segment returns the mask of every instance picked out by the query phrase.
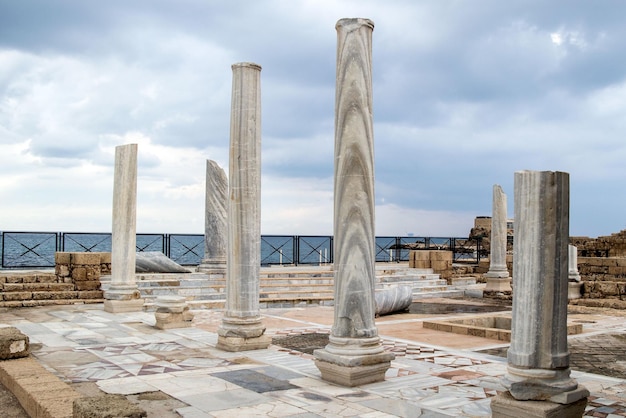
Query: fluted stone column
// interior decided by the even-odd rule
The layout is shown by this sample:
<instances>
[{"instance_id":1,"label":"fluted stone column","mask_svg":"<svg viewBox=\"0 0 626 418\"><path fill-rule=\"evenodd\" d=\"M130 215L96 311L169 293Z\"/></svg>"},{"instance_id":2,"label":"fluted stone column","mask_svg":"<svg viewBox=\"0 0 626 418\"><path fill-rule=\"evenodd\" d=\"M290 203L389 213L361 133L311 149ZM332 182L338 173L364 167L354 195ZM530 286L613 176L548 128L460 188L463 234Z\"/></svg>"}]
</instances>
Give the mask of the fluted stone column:
<instances>
[{"instance_id":1,"label":"fluted stone column","mask_svg":"<svg viewBox=\"0 0 626 418\"><path fill-rule=\"evenodd\" d=\"M520 171L515 173L515 222L514 263L515 287L513 301L511 345L508 351L508 367L502 383L510 392L492 402L493 416L510 416L503 413L518 408L518 416L549 416L529 414L527 400L545 400L543 406L551 411L552 416L582 416L589 392L570 377L569 356L567 341L567 299L569 220L569 174L561 172Z\"/></svg>"},{"instance_id":2,"label":"fluted stone column","mask_svg":"<svg viewBox=\"0 0 626 418\"><path fill-rule=\"evenodd\" d=\"M340 19L336 26L338 36L335 123L334 237L334 322L328 344L324 349L314 351L316 365L321 372L322 379L346 386L354 386L382 380L394 356L384 352L374 321L375 310L374 295L375 270L374 231L374 164L371 46L373 22L368 19Z\"/></svg>"},{"instance_id":3,"label":"fluted stone column","mask_svg":"<svg viewBox=\"0 0 626 418\"><path fill-rule=\"evenodd\" d=\"M116 147L115 154L112 223L111 283L109 289L104 292L104 310L108 312L142 311L144 301L141 297L135 280L136 258L136 205L137 183L137 144L128 144Z\"/></svg>"},{"instance_id":4,"label":"fluted stone column","mask_svg":"<svg viewBox=\"0 0 626 418\"><path fill-rule=\"evenodd\" d=\"M226 268L226 246L228 230L227 225L228 180L225 172L215 161L207 160L206 165L205 217L204 256L201 263L198 267L198 271L205 272L211 274L225 274Z\"/></svg>"},{"instance_id":5,"label":"fluted stone column","mask_svg":"<svg viewBox=\"0 0 626 418\"><path fill-rule=\"evenodd\" d=\"M232 66L233 73L229 170L229 186L227 260L226 308L218 333L218 348L229 351L239 351L266 348L272 340L264 334L265 328L262 323L259 308L260 238L261 137L261 117L260 66L253 63L239 63Z\"/></svg>"},{"instance_id":6,"label":"fluted stone column","mask_svg":"<svg viewBox=\"0 0 626 418\"><path fill-rule=\"evenodd\" d=\"M569 244L568 248L569 252L568 261L568 300L577 299L581 297L582 286L581 277L579 273L577 259L577 247Z\"/></svg>"},{"instance_id":7,"label":"fluted stone column","mask_svg":"<svg viewBox=\"0 0 626 418\"><path fill-rule=\"evenodd\" d=\"M485 276L487 280L485 290L486 293L492 292L497 293L511 292L511 279L507 268L506 259L507 237L507 198L501 187L497 184L493 186L493 197L491 227L490 254L490 264L489 269Z\"/></svg>"}]
</instances>

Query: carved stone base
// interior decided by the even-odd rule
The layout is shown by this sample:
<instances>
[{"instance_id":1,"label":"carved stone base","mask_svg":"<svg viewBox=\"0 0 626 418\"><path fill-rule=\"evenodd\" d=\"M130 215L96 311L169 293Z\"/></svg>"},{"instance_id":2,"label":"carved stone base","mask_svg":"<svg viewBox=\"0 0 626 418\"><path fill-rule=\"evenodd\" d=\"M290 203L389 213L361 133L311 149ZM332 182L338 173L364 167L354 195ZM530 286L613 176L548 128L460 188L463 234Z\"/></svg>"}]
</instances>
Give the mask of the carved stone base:
<instances>
[{"instance_id":1,"label":"carved stone base","mask_svg":"<svg viewBox=\"0 0 626 418\"><path fill-rule=\"evenodd\" d=\"M227 337L218 335L218 340L216 348L226 351L233 352L245 351L261 349L265 349L271 344L271 337L267 335L262 335L258 337L245 338L241 337Z\"/></svg>"},{"instance_id":2,"label":"carved stone base","mask_svg":"<svg viewBox=\"0 0 626 418\"><path fill-rule=\"evenodd\" d=\"M512 291L511 284L511 277L490 277L488 273L483 276L486 278L486 286L484 291L489 292L503 292L503 293Z\"/></svg>"},{"instance_id":3,"label":"carved stone base","mask_svg":"<svg viewBox=\"0 0 626 418\"><path fill-rule=\"evenodd\" d=\"M351 356L349 355L339 355L331 353L324 349L314 351L316 367L320 370L323 380L344 386L353 387L375 382L384 381L386 371L389 369L391 361L396 357L391 353L368 354Z\"/></svg>"},{"instance_id":4,"label":"carved stone base","mask_svg":"<svg viewBox=\"0 0 626 418\"><path fill-rule=\"evenodd\" d=\"M527 417L531 418L535 417L550 418L579 418L583 416L587 403L586 397L574 402L568 404L564 404L547 401L519 401L512 397L509 392L504 392L491 399L492 418L512 418Z\"/></svg>"},{"instance_id":5,"label":"carved stone base","mask_svg":"<svg viewBox=\"0 0 626 418\"><path fill-rule=\"evenodd\" d=\"M144 299L129 299L127 300L104 300L104 311L112 313L134 312L143 311Z\"/></svg>"},{"instance_id":6,"label":"carved stone base","mask_svg":"<svg viewBox=\"0 0 626 418\"><path fill-rule=\"evenodd\" d=\"M582 292L582 288L583 282L569 281L568 284L568 300L577 299L581 298Z\"/></svg>"},{"instance_id":7,"label":"carved stone base","mask_svg":"<svg viewBox=\"0 0 626 418\"><path fill-rule=\"evenodd\" d=\"M381 363L362 366L344 366L316 359L315 364L320 371L322 379L326 381L348 387L354 387L376 382L384 381L386 372L390 366L390 361Z\"/></svg>"}]
</instances>

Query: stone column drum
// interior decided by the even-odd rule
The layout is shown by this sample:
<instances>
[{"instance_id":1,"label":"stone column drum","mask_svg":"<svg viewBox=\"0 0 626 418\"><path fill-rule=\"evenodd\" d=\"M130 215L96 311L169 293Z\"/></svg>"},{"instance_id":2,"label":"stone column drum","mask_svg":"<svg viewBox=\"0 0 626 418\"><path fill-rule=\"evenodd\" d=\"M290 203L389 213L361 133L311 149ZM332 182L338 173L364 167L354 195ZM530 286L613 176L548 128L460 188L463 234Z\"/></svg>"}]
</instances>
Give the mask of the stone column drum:
<instances>
[{"instance_id":1,"label":"stone column drum","mask_svg":"<svg viewBox=\"0 0 626 418\"><path fill-rule=\"evenodd\" d=\"M104 310L108 312L119 312L142 311L144 301L141 297L135 280L136 248L136 204L137 182L137 144L128 144L116 147L115 152L114 184L113 193L111 271L111 283L109 289L104 292Z\"/></svg>"},{"instance_id":2,"label":"stone column drum","mask_svg":"<svg viewBox=\"0 0 626 418\"><path fill-rule=\"evenodd\" d=\"M209 273L225 273L226 269L226 246L228 232L227 223L228 180L225 172L215 161L207 160L206 164L205 219L204 256L201 263L198 267L198 271Z\"/></svg>"},{"instance_id":3,"label":"stone column drum","mask_svg":"<svg viewBox=\"0 0 626 418\"><path fill-rule=\"evenodd\" d=\"M325 348L314 352L316 365L321 372L322 379L345 386L354 386L383 380L394 354L384 352L374 321L375 312L374 291L375 278L374 225L374 155L372 111L372 81L371 46L373 22L366 19L340 19L336 26L338 36L335 123L334 232L334 322L328 344Z\"/></svg>"},{"instance_id":4,"label":"stone column drum","mask_svg":"<svg viewBox=\"0 0 626 418\"><path fill-rule=\"evenodd\" d=\"M493 292L498 293L511 292L511 279L507 268L506 259L507 237L507 198L501 187L497 184L493 186L493 197L491 227L490 258L489 271L483 276L487 279L485 292Z\"/></svg>"},{"instance_id":5,"label":"stone column drum","mask_svg":"<svg viewBox=\"0 0 626 418\"><path fill-rule=\"evenodd\" d=\"M557 416L561 417L582 416L589 392L570 377L569 356L567 341L567 302L569 221L569 174L564 172L536 171L515 172L515 215L514 272L515 290L513 296L513 305L510 347L508 351L508 367L502 383L510 391L492 401L493 416ZM525 402L530 400L546 402Z\"/></svg>"},{"instance_id":6,"label":"stone column drum","mask_svg":"<svg viewBox=\"0 0 626 418\"><path fill-rule=\"evenodd\" d=\"M259 306L260 242L261 135L261 115L260 66L253 63L239 63L232 66L233 74L229 168L229 189L227 255L226 304L222 322L218 330L218 348L228 351L237 351L267 348L272 340L269 336L264 335L265 328L261 320Z\"/></svg>"}]
</instances>

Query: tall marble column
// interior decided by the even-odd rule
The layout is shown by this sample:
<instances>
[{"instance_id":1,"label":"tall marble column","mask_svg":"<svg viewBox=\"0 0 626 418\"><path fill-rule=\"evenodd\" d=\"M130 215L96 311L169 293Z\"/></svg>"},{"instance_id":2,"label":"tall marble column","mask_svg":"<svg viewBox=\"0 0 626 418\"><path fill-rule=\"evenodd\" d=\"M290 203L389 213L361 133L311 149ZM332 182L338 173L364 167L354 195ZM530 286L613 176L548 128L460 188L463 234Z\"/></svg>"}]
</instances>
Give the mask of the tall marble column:
<instances>
[{"instance_id":1,"label":"tall marble column","mask_svg":"<svg viewBox=\"0 0 626 418\"><path fill-rule=\"evenodd\" d=\"M229 187L227 257L226 304L224 315L218 331L218 348L228 351L239 351L266 348L272 342L269 336L264 335L265 328L262 323L259 306L260 239L261 136L261 115L260 66L253 63L240 63L232 65L233 77L231 112L229 171Z\"/></svg>"},{"instance_id":2,"label":"tall marble column","mask_svg":"<svg viewBox=\"0 0 626 418\"><path fill-rule=\"evenodd\" d=\"M204 256L201 263L198 267L198 271L205 272L210 274L215 273L225 273L226 265L227 219L228 180L225 172L214 160L207 160L206 165L205 217Z\"/></svg>"},{"instance_id":3,"label":"tall marble column","mask_svg":"<svg viewBox=\"0 0 626 418\"><path fill-rule=\"evenodd\" d=\"M115 152L114 182L113 195L112 226L111 283L109 289L104 292L104 310L108 312L118 312L141 311L144 301L141 297L135 280L136 246L136 205L137 183L137 144L128 144L116 147Z\"/></svg>"},{"instance_id":4,"label":"tall marble column","mask_svg":"<svg viewBox=\"0 0 626 418\"><path fill-rule=\"evenodd\" d=\"M490 264L488 272L484 276L487 280L485 291L487 293L492 292L496 293L511 292L511 279L507 268L506 259L507 237L507 198L501 187L497 184L493 186L493 196L491 226L490 255Z\"/></svg>"},{"instance_id":5,"label":"tall marble column","mask_svg":"<svg viewBox=\"0 0 626 418\"><path fill-rule=\"evenodd\" d=\"M589 392L578 384L570 375L567 335L567 302L569 222L569 173L559 172L519 171L515 173L515 223L514 262L515 288L513 300L511 343L508 353L508 367L502 383L510 391L492 402L493 416L511 416L505 414L516 408L519 416L582 416ZM541 400L547 402L541 406L551 410L553 415L529 415L529 404L526 400Z\"/></svg>"},{"instance_id":6,"label":"tall marble column","mask_svg":"<svg viewBox=\"0 0 626 418\"><path fill-rule=\"evenodd\" d=\"M334 233L334 322L328 344L324 349L314 351L315 360L324 380L346 386L354 386L383 380L394 354L384 352L374 320L375 313L374 290L375 279L374 222L374 163L371 45L374 23L366 18L340 19L336 25L338 39L335 118Z\"/></svg>"}]
</instances>

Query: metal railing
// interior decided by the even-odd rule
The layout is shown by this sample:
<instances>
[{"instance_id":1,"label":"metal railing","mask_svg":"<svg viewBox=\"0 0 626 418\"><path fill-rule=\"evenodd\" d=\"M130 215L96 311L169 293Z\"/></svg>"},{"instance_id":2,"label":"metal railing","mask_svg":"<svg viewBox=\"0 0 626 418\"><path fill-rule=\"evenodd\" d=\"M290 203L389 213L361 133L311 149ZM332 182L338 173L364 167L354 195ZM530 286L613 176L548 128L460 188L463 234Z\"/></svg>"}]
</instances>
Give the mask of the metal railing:
<instances>
[{"instance_id":1,"label":"metal railing","mask_svg":"<svg viewBox=\"0 0 626 418\"><path fill-rule=\"evenodd\" d=\"M30 232L0 232L0 268L6 269L17 268L49 268L55 266L55 252L111 252L111 233ZM333 236L261 235L261 265L293 265L308 264L323 265L333 262ZM375 237L375 252L376 262L405 262L409 260L409 251L414 250L449 250L453 252L455 262L477 262L486 255L479 240L460 238L426 237ZM156 251L161 252L177 263L188 266L199 265L204 254L204 234L136 234L136 248L138 252Z\"/></svg>"}]
</instances>

